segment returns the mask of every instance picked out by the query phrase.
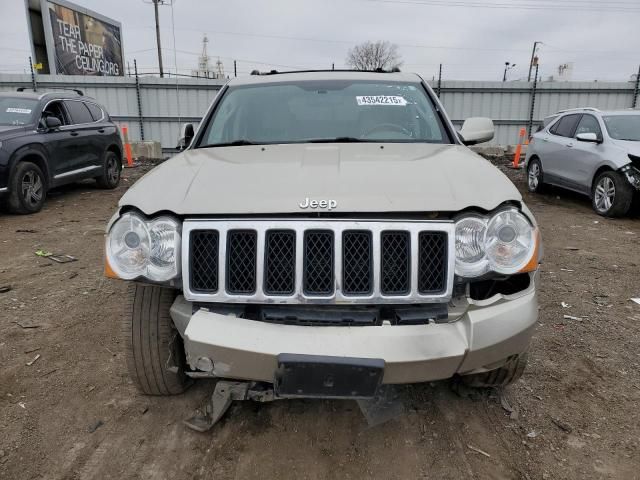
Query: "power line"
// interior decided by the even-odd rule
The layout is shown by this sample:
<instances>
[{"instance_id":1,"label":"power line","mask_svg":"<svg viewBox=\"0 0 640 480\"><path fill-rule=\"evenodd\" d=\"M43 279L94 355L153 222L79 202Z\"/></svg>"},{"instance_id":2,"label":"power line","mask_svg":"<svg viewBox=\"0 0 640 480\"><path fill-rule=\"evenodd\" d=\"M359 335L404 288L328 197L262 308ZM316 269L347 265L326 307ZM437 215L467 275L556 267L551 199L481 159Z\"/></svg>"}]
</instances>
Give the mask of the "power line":
<instances>
[{"instance_id":1,"label":"power line","mask_svg":"<svg viewBox=\"0 0 640 480\"><path fill-rule=\"evenodd\" d=\"M485 1L476 3L469 0L422 0L418 1L410 0L361 0L363 1L380 3L401 4L423 6L462 7L469 8L502 9L513 10L570 10L577 13L588 12L612 12L619 13L640 12L640 8L636 8L632 6L610 6L607 4L599 6L595 5L571 5L558 3L542 5L536 4L493 3Z\"/></svg>"}]
</instances>

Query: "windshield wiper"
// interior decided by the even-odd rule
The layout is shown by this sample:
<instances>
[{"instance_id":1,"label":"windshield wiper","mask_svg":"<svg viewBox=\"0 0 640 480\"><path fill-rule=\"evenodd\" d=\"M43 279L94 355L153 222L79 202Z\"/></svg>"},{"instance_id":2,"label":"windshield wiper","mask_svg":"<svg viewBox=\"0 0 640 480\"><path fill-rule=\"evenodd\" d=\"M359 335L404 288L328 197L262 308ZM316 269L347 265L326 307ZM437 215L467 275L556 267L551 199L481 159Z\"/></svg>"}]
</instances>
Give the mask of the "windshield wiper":
<instances>
[{"instance_id":1,"label":"windshield wiper","mask_svg":"<svg viewBox=\"0 0 640 480\"><path fill-rule=\"evenodd\" d=\"M216 147L237 146L257 145L260 143L256 143L245 139L239 139L230 142L226 142L218 143L204 145L201 147Z\"/></svg>"},{"instance_id":2,"label":"windshield wiper","mask_svg":"<svg viewBox=\"0 0 640 480\"><path fill-rule=\"evenodd\" d=\"M343 136L343 137L326 138L310 139L305 142L312 143L351 143L366 142L371 140L362 139L354 137Z\"/></svg>"}]
</instances>

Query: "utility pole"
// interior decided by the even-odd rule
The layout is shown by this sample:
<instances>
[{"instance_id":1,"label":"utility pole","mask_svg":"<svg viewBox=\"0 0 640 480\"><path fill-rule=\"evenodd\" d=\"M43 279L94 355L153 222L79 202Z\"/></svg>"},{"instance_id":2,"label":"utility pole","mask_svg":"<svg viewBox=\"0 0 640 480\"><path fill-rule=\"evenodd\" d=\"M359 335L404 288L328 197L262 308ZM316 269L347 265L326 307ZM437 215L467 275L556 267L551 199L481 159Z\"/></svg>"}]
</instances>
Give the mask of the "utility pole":
<instances>
[{"instance_id":1,"label":"utility pole","mask_svg":"<svg viewBox=\"0 0 640 480\"><path fill-rule=\"evenodd\" d=\"M159 23L159 14L158 7L159 3L164 0L152 0L154 5L155 15L155 22L157 45L158 55L159 71L160 77L164 77L162 57L161 48L160 30Z\"/></svg>"},{"instance_id":2,"label":"utility pole","mask_svg":"<svg viewBox=\"0 0 640 480\"><path fill-rule=\"evenodd\" d=\"M438 77L437 88L436 93L439 98L441 94L441 89L442 71L442 64L440 64L439 67L439 72Z\"/></svg>"},{"instance_id":3,"label":"utility pole","mask_svg":"<svg viewBox=\"0 0 640 480\"><path fill-rule=\"evenodd\" d=\"M539 41L535 41L533 45L533 46L530 63L529 65L528 78L528 82L532 81L531 80L532 68L534 65L534 58L536 53L537 45L541 43L543 43Z\"/></svg>"},{"instance_id":4,"label":"utility pole","mask_svg":"<svg viewBox=\"0 0 640 480\"><path fill-rule=\"evenodd\" d=\"M234 67L234 77L237 77L237 63L235 59L233 63Z\"/></svg>"},{"instance_id":5,"label":"utility pole","mask_svg":"<svg viewBox=\"0 0 640 480\"><path fill-rule=\"evenodd\" d=\"M632 106L632 108L636 109L638 94L640 90L640 66L639 66L635 81L633 97Z\"/></svg>"}]
</instances>

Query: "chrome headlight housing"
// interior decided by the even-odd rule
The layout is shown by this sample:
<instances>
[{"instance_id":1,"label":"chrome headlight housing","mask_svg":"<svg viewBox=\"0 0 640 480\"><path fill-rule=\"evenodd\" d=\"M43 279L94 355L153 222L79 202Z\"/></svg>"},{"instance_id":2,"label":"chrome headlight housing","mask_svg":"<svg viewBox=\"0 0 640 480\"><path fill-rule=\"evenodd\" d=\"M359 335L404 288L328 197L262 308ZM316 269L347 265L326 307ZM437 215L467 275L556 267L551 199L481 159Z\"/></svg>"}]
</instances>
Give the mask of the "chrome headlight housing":
<instances>
[{"instance_id":1,"label":"chrome headlight housing","mask_svg":"<svg viewBox=\"0 0 640 480\"><path fill-rule=\"evenodd\" d=\"M529 264L537 250L537 231L525 215L515 209L503 209L489 217L481 216L466 216L456 220L455 235L455 274L461 277L478 277L490 272L502 274L513 274L521 271Z\"/></svg>"},{"instance_id":2,"label":"chrome headlight housing","mask_svg":"<svg viewBox=\"0 0 640 480\"><path fill-rule=\"evenodd\" d=\"M134 213L126 213L115 221L107 235L106 244L106 253L108 265L119 278L127 280L143 277L155 282L164 282L180 276L181 224L173 218L164 216L148 220Z\"/></svg>"}]
</instances>

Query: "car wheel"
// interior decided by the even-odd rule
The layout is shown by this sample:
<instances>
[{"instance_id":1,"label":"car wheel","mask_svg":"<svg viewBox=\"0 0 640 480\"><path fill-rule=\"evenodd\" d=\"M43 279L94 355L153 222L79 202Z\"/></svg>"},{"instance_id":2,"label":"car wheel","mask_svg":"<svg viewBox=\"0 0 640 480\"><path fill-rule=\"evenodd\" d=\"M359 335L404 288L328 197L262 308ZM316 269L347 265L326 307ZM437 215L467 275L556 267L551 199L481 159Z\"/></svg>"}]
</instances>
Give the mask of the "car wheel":
<instances>
[{"instance_id":1,"label":"car wheel","mask_svg":"<svg viewBox=\"0 0 640 480\"><path fill-rule=\"evenodd\" d=\"M41 210L44 204L46 196L46 181L43 171L33 162L20 162L16 165L10 181L10 192L8 200L8 208L10 212L20 214L26 214L35 213Z\"/></svg>"},{"instance_id":2,"label":"car wheel","mask_svg":"<svg viewBox=\"0 0 640 480\"><path fill-rule=\"evenodd\" d=\"M483 388L490 387L501 387L509 385L519 379L522 375L526 367L528 360L528 351L511 357L502 367L482 373L467 375L461 377L462 383L470 387Z\"/></svg>"},{"instance_id":3,"label":"car wheel","mask_svg":"<svg viewBox=\"0 0 640 480\"><path fill-rule=\"evenodd\" d=\"M113 189L117 187L119 183L121 175L121 164L117 156L114 152L108 151L105 155L103 171L102 175L96 178L99 187L106 189Z\"/></svg>"},{"instance_id":4,"label":"car wheel","mask_svg":"<svg viewBox=\"0 0 640 480\"><path fill-rule=\"evenodd\" d=\"M169 310L176 296L176 290L166 288L133 284L130 289L128 309L123 322L127 363L130 377L141 392L150 395L172 395L182 393L193 382L185 373L185 358L183 341L173 324Z\"/></svg>"},{"instance_id":5,"label":"car wheel","mask_svg":"<svg viewBox=\"0 0 640 480\"><path fill-rule=\"evenodd\" d=\"M629 211L633 198L633 189L622 175L614 171L606 171L597 176L592 188L592 204L595 211L602 216L611 217L617 217L625 215Z\"/></svg>"},{"instance_id":6,"label":"car wheel","mask_svg":"<svg viewBox=\"0 0 640 480\"><path fill-rule=\"evenodd\" d=\"M534 192L541 192L544 188L542 167L540 162L537 158L533 158L529 163L527 167L527 184L529 191Z\"/></svg>"}]
</instances>

